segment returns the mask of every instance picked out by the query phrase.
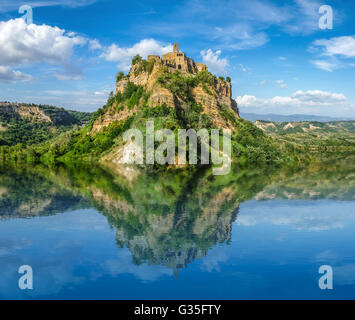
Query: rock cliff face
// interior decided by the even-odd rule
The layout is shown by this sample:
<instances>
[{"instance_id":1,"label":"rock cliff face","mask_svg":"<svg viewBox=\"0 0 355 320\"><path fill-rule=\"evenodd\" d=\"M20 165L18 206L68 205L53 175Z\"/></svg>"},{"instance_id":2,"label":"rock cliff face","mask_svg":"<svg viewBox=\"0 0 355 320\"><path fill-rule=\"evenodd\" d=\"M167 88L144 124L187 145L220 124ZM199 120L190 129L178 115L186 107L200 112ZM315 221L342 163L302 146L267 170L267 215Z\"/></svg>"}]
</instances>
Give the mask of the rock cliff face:
<instances>
[{"instance_id":1,"label":"rock cliff face","mask_svg":"<svg viewBox=\"0 0 355 320\"><path fill-rule=\"evenodd\" d=\"M86 113L69 111L62 108L59 108L52 106L37 105L33 104L20 103L0 102L0 122L4 121L8 119L16 117L16 118L25 120L29 120L33 122L41 122L56 126L68 126L77 124L78 125L82 124L80 120L76 116L80 114L85 115L86 120L88 121L90 114Z\"/></svg>"},{"instance_id":2,"label":"rock cliff face","mask_svg":"<svg viewBox=\"0 0 355 320\"><path fill-rule=\"evenodd\" d=\"M215 77L206 70L196 73L192 73L182 70L177 70L165 65L162 60L155 56L150 56L148 61L143 60L133 64L128 75L120 77L116 83L115 94L124 94L130 83L143 88L144 92L148 93L149 97L145 104L150 107L155 107L163 104L173 108L179 107L184 108L187 102L185 99L162 84L159 80L163 76L177 74L183 79L191 83L195 80L194 84L189 87L189 94L196 103L202 106L202 114L206 114L214 124L221 128L234 128L234 124L221 114L222 107L227 108L234 117L238 120L239 116L236 102L232 98L232 92L231 83L222 79ZM104 114L94 121L93 131L97 132L115 121L120 121L126 119L138 111L142 103L142 98L139 102L130 108L119 108L119 104L114 104L109 107ZM203 72L209 79L208 83L199 80Z\"/></svg>"},{"instance_id":3,"label":"rock cliff face","mask_svg":"<svg viewBox=\"0 0 355 320\"><path fill-rule=\"evenodd\" d=\"M11 114L16 114L22 118L27 118L36 121L43 122L47 122L51 123L52 121L50 117L43 112L45 111L41 110L38 106L27 105L23 104L3 103L1 105L1 112Z\"/></svg>"}]
</instances>

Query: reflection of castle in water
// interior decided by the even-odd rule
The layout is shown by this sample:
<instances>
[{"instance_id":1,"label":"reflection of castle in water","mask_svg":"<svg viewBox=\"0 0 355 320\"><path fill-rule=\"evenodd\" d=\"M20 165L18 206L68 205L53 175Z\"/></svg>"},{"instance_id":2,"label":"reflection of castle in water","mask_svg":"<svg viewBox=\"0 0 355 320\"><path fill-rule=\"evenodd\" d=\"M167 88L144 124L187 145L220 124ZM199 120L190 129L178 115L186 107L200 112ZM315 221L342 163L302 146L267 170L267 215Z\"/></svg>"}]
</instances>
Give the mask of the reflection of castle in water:
<instances>
[{"instance_id":1,"label":"reflection of castle in water","mask_svg":"<svg viewBox=\"0 0 355 320\"><path fill-rule=\"evenodd\" d=\"M236 209L231 212L219 215L214 213L207 213L191 222L191 219L186 219L187 213L183 215L175 222L175 214L170 214L165 217L151 216L150 222L151 226L147 232L141 235L136 235L130 236L125 229L117 225L116 235L116 239L119 246L127 246L132 254L134 264L140 264L146 262L151 265L162 265L174 269L175 274L180 269L185 268L195 260L203 257L207 255L209 249L218 244L229 243L231 239L232 223L236 220L238 209Z\"/></svg>"}]
</instances>

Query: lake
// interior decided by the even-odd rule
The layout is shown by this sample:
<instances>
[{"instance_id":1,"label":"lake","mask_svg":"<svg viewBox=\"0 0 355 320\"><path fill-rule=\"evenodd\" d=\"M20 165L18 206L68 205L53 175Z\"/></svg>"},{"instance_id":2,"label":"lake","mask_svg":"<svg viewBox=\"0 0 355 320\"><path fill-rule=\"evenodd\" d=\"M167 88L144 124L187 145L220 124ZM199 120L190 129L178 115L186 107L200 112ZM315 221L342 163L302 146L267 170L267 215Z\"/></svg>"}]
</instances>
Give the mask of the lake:
<instances>
[{"instance_id":1,"label":"lake","mask_svg":"<svg viewBox=\"0 0 355 320\"><path fill-rule=\"evenodd\" d=\"M0 299L355 299L355 162L351 159L295 169L281 169L257 168L246 170L234 168L228 176L213 176L210 171L153 174L141 173L130 167L119 172L95 167L76 166L47 169L43 167L8 169L0 170ZM21 274L17 271L21 265L30 265L33 271L33 290L21 290L18 284ZM319 286L319 268L324 264L333 268L333 290L321 290Z\"/></svg>"}]
</instances>

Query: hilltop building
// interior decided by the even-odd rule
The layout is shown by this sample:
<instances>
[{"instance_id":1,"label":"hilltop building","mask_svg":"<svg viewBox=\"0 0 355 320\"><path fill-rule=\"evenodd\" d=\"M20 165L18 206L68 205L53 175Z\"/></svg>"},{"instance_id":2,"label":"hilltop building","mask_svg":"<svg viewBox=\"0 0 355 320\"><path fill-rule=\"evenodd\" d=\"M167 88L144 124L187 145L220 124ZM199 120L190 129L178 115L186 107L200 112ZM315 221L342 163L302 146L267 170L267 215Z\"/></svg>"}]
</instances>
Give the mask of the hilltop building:
<instances>
[{"instance_id":1,"label":"hilltop building","mask_svg":"<svg viewBox=\"0 0 355 320\"><path fill-rule=\"evenodd\" d=\"M162 58L156 55L152 55L148 56L148 60L154 60L162 62L163 64L172 69L179 70L195 74L204 71L208 71L207 66L201 63L196 62L192 59L186 56L185 52L180 52L178 43L174 43L173 48L173 52L168 53L164 54Z\"/></svg>"}]
</instances>

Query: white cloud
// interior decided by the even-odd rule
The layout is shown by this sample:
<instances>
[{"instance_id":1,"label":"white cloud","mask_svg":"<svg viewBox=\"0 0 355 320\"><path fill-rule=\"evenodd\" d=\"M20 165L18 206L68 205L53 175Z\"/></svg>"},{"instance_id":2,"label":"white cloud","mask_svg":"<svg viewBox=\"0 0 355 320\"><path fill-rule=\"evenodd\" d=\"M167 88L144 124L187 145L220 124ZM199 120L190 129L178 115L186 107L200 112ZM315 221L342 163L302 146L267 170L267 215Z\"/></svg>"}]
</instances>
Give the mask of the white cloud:
<instances>
[{"instance_id":1,"label":"white cloud","mask_svg":"<svg viewBox=\"0 0 355 320\"><path fill-rule=\"evenodd\" d=\"M315 40L310 47L309 51L313 53L318 53L320 58L310 61L314 66L320 69L328 72L332 72L337 69L345 68L354 65L345 60L347 60L355 58L355 36L343 36L341 37L336 37L329 39L323 39Z\"/></svg>"},{"instance_id":2,"label":"white cloud","mask_svg":"<svg viewBox=\"0 0 355 320\"><path fill-rule=\"evenodd\" d=\"M333 93L317 90L312 90L304 91L300 90L289 96L276 96L272 98L258 98L254 96L249 95L239 96L236 100L239 106L242 107L279 106L289 106L293 107L306 106L330 106L336 103L342 103L348 101L344 94L340 93Z\"/></svg>"},{"instance_id":3,"label":"white cloud","mask_svg":"<svg viewBox=\"0 0 355 320\"><path fill-rule=\"evenodd\" d=\"M4 22L0 22L0 65L15 65L27 63L35 63L46 62L54 64L67 66L70 65L71 57L75 46L80 46L86 43L85 39L74 34L66 34L65 30L59 28L46 25L34 25L36 24L27 25L21 18Z\"/></svg>"},{"instance_id":4,"label":"white cloud","mask_svg":"<svg viewBox=\"0 0 355 320\"><path fill-rule=\"evenodd\" d=\"M228 65L228 60L225 58L220 58L221 52L222 51L218 50L216 52L212 52L214 51L210 49L206 50L203 50L200 52L204 63L206 64L210 71L217 74L221 74L225 75L227 72L226 73L226 68Z\"/></svg>"},{"instance_id":5,"label":"white cloud","mask_svg":"<svg viewBox=\"0 0 355 320\"><path fill-rule=\"evenodd\" d=\"M318 103L332 103L343 102L347 100L346 96L344 94L340 93L332 93L318 90L314 90L304 91L300 90L298 91L292 95L292 98L297 99L300 101L305 102L313 104L311 105Z\"/></svg>"},{"instance_id":6,"label":"white cloud","mask_svg":"<svg viewBox=\"0 0 355 320\"><path fill-rule=\"evenodd\" d=\"M316 67L319 69L329 72L332 72L337 69L340 68L340 65L337 63L332 62L323 60L312 60L311 63Z\"/></svg>"},{"instance_id":7,"label":"white cloud","mask_svg":"<svg viewBox=\"0 0 355 320\"><path fill-rule=\"evenodd\" d=\"M355 36L344 36L340 37L336 37L329 39L322 39L313 41L313 46L318 47L322 50L322 55L327 56L338 56L348 58L355 58Z\"/></svg>"},{"instance_id":8,"label":"white cloud","mask_svg":"<svg viewBox=\"0 0 355 320\"><path fill-rule=\"evenodd\" d=\"M7 82L20 81L25 82L29 81L33 79L31 75L25 74L19 71L13 70L10 67L6 66L0 66L0 82Z\"/></svg>"},{"instance_id":9,"label":"white cloud","mask_svg":"<svg viewBox=\"0 0 355 320\"><path fill-rule=\"evenodd\" d=\"M144 39L130 47L122 48L115 44L113 44L109 47L105 48L104 51L100 56L100 57L109 61L117 62L119 63L118 67L124 71L128 71L131 63L132 57L138 54L145 58L149 55L153 54L160 55L160 56L168 52L172 52L173 48L171 44L165 45L153 39Z\"/></svg>"},{"instance_id":10,"label":"white cloud","mask_svg":"<svg viewBox=\"0 0 355 320\"><path fill-rule=\"evenodd\" d=\"M300 90L289 96L275 96L271 98L259 98L252 95L238 96L236 100L240 108L247 108L256 112L264 113L271 112L275 112L280 114L308 112L312 111L313 112L319 113L324 115L323 111L327 109L328 113L338 114L341 113L349 115L350 112L354 112L354 108L355 104L348 100L344 94L340 93L334 93L318 90L312 90L304 91Z\"/></svg>"},{"instance_id":11,"label":"white cloud","mask_svg":"<svg viewBox=\"0 0 355 320\"><path fill-rule=\"evenodd\" d=\"M2 66L2 73L1 77L3 81L13 81L15 80L28 81L32 79L31 75L26 75L19 71L13 70L14 67L18 67L27 64L32 64L47 63L57 65L65 68L66 73L54 74L59 80L77 79L82 78L81 71L72 64L72 58L75 47L84 45L88 42L85 38L78 36L73 32L67 33L63 29L46 25L36 25L34 24L28 25L21 19L12 19L12 20L0 22L0 66Z\"/></svg>"},{"instance_id":12,"label":"white cloud","mask_svg":"<svg viewBox=\"0 0 355 320\"><path fill-rule=\"evenodd\" d=\"M89 46L90 50L94 51L95 50L102 50L103 48L102 46L97 39L96 39L89 41Z\"/></svg>"}]
</instances>

